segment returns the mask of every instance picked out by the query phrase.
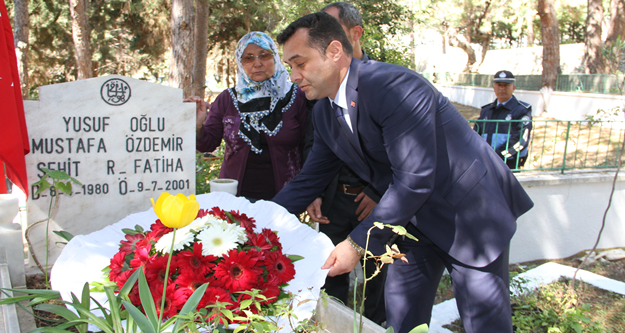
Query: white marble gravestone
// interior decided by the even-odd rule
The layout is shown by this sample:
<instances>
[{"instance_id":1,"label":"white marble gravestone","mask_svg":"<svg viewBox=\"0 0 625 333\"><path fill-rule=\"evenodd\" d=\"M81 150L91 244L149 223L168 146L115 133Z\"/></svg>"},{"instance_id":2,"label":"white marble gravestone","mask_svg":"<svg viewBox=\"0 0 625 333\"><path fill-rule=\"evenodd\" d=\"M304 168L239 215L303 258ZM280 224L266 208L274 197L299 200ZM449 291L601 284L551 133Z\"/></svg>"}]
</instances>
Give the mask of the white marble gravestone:
<instances>
[{"instance_id":1,"label":"white marble gravestone","mask_svg":"<svg viewBox=\"0 0 625 333\"><path fill-rule=\"evenodd\" d=\"M25 101L25 113L31 151L26 157L29 185L37 181L43 176L42 168L64 171L81 182L84 186L73 185L72 196L60 193L58 207L53 207L53 215L50 225L50 264L55 261L63 247L54 243L62 240L51 231L64 230L74 235L90 233L117 222L129 214L144 211L151 206L150 198L157 198L162 192L195 194L195 103L183 103L183 90L116 75L97 78L39 87L39 101ZM29 225L46 218L53 193L49 190L35 196L36 187L31 187L27 208ZM45 223L39 223L30 233L35 253L43 266L45 258Z\"/></svg>"}]
</instances>

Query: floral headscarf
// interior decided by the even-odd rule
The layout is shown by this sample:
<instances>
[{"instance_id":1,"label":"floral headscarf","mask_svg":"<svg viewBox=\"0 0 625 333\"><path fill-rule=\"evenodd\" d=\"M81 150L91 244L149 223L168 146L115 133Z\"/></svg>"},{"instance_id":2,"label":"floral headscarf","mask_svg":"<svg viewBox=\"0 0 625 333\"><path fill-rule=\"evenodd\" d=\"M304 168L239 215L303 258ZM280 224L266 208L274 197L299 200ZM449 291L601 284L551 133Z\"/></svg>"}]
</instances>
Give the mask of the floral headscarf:
<instances>
[{"instance_id":1,"label":"floral headscarf","mask_svg":"<svg viewBox=\"0 0 625 333\"><path fill-rule=\"evenodd\" d=\"M297 95L294 84L288 81L289 75L279 57L277 48L273 40L263 32L250 32L241 38L237 46L235 55L239 73L236 87L228 89L241 118L238 135L251 146L251 150L259 155L263 152L260 143L261 131L270 136L275 136L280 130L282 126L282 113L288 111L293 104ZM254 81L245 73L241 59L245 48L252 43L274 54L275 72L272 77L261 82Z\"/></svg>"},{"instance_id":2,"label":"floral headscarf","mask_svg":"<svg viewBox=\"0 0 625 333\"><path fill-rule=\"evenodd\" d=\"M253 99L263 97L271 97L270 110L273 110L278 100L284 98L291 88L292 84L288 79L289 75L285 67L281 62L276 45L270 36L262 32L254 31L243 36L238 43L235 55L238 68L238 79L235 89L237 93L237 98L241 103L245 103ZM250 43L254 44L273 53L275 65L275 74L270 78L261 82L254 81L246 74L241 61L242 56L245 49Z\"/></svg>"}]
</instances>

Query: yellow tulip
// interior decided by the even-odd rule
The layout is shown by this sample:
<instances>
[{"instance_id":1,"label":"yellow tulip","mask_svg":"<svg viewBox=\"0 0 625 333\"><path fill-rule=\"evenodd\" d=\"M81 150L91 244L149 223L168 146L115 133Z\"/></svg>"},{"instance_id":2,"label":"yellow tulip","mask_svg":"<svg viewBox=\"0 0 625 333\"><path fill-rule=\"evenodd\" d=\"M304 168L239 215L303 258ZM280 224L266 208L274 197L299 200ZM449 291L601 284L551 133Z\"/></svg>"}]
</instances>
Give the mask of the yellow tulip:
<instances>
[{"instance_id":1,"label":"yellow tulip","mask_svg":"<svg viewBox=\"0 0 625 333\"><path fill-rule=\"evenodd\" d=\"M154 211L164 225L171 228L181 228L186 226L192 222L196 217L199 210L199 204L196 199L195 195L191 195L187 198L184 194L180 193L174 196L167 192L163 192L155 203L153 198L151 200Z\"/></svg>"}]
</instances>

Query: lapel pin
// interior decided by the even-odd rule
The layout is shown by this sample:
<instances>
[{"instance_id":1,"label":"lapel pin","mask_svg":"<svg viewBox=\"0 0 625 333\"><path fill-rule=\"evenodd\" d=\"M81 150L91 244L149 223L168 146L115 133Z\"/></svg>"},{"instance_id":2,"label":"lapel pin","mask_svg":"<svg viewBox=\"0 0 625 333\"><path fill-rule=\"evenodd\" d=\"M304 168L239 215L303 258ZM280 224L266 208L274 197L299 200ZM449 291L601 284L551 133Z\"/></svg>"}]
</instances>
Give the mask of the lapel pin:
<instances>
[{"instance_id":1,"label":"lapel pin","mask_svg":"<svg viewBox=\"0 0 625 333\"><path fill-rule=\"evenodd\" d=\"M353 101L351 101L351 106L354 107L355 107L355 102Z\"/></svg>"}]
</instances>

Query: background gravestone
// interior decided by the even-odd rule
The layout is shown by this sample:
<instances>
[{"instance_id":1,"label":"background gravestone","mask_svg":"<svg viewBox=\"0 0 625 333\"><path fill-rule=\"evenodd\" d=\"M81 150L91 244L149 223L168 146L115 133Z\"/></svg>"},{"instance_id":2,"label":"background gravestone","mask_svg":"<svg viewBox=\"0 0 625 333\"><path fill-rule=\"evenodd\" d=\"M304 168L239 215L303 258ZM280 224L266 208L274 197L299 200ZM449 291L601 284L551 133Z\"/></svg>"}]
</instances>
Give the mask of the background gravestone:
<instances>
[{"instance_id":1,"label":"background gravestone","mask_svg":"<svg viewBox=\"0 0 625 333\"><path fill-rule=\"evenodd\" d=\"M90 233L117 222L129 214L147 210L151 207L150 198L156 199L162 192L195 194L195 103L183 103L183 90L116 75L39 87L39 101L25 101L25 113L31 151L26 158L29 185L37 181L43 176L42 168L64 171L81 182L83 187L73 184L73 195L60 194L58 207L54 207L50 228L50 265L57 258L63 247L54 243L62 240L51 231L64 230L74 235ZM31 187L27 205L28 225L46 218L51 197L56 194L48 190L36 196L36 187ZM45 222L31 228L30 238L39 261L43 266L45 259Z\"/></svg>"}]
</instances>

